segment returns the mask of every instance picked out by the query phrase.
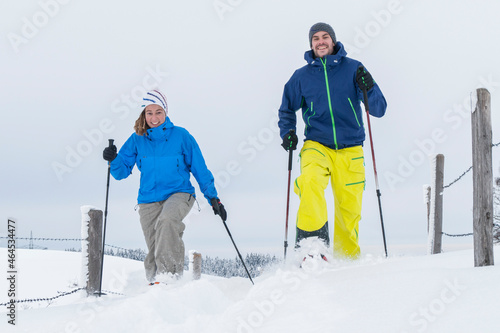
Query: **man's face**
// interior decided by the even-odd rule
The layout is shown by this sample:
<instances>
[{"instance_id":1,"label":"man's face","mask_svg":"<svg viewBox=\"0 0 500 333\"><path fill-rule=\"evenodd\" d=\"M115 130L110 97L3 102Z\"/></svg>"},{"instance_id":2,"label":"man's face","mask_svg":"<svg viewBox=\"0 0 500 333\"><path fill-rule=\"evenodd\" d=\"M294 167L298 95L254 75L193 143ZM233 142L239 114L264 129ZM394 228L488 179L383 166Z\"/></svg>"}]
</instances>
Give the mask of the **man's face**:
<instances>
[{"instance_id":1,"label":"man's face","mask_svg":"<svg viewBox=\"0 0 500 333\"><path fill-rule=\"evenodd\" d=\"M326 55L330 55L334 53L333 52L334 45L333 41L328 33L324 31L320 31L316 33L315 33L312 38L312 49L316 57L322 58Z\"/></svg>"}]
</instances>

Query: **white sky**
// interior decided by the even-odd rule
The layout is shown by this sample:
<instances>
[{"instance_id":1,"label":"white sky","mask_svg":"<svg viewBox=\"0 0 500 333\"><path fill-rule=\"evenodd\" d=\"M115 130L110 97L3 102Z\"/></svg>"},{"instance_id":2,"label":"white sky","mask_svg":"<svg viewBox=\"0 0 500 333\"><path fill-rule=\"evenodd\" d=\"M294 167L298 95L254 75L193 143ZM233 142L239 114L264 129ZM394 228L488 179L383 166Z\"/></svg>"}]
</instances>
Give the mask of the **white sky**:
<instances>
[{"instance_id":1,"label":"white sky","mask_svg":"<svg viewBox=\"0 0 500 333\"><path fill-rule=\"evenodd\" d=\"M19 1L5 0L0 11L0 103L2 111L0 193L0 235L5 235L8 216L18 219L17 236L21 236L75 238L80 237L80 206L91 205L104 208L107 167L101 152L111 137L119 148L130 134L140 110L132 106L134 97L145 87L158 86L167 95L170 117L174 124L187 128L199 142L210 170L217 176L220 196L228 211L228 225L241 252L263 252L282 253L284 235L287 174L287 157L277 133L276 117L284 85L295 69L304 65L303 55L309 46L307 38L309 26L319 21L331 23L339 40L348 47L348 55L363 62L379 84L388 102L387 116L372 121L386 232L388 245L426 243L426 210L421 186L430 182L430 165L426 154L445 153L445 183L449 183L471 165L470 96L480 86L489 88L492 95L492 128L498 128L500 121L496 106L500 92L500 68L498 64L500 24L496 18L500 5L495 1L369 1L339 2L284 0L271 1L213 0L184 2L134 1ZM106 243L128 248L146 248L135 207L138 187L138 171L122 182L111 180ZM234 255L234 250L221 223L207 207L202 195L198 192L202 213L190 216L185 234L186 249L196 249L207 255ZM470 174L444 193L444 232L465 233L472 230L472 178ZM377 245L382 252L382 241L369 144L366 140L367 181L360 235L362 245ZM293 244L297 198L292 193L288 241ZM497 177L500 165L496 147L493 168ZM76 247L80 244L49 243L50 247ZM387 181L390 174L402 177L397 183ZM445 239L444 243L473 241L469 239ZM295 157L293 176L298 176L299 163ZM69 172L55 171L54 165L65 166ZM493 132L493 142L500 142L500 137ZM331 210L331 193L327 190Z\"/></svg>"}]
</instances>

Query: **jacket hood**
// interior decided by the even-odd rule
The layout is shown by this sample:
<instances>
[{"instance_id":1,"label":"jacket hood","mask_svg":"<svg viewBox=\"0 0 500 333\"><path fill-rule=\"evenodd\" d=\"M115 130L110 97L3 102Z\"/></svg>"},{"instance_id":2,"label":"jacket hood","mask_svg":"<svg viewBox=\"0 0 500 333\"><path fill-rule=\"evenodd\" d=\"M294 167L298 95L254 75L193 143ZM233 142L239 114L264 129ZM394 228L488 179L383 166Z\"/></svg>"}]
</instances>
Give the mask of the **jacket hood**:
<instances>
[{"instance_id":1,"label":"jacket hood","mask_svg":"<svg viewBox=\"0 0 500 333\"><path fill-rule=\"evenodd\" d=\"M174 125L171 121L167 115L165 122L157 127L148 129L147 131L147 135L146 137L150 140L163 140L167 135L167 130L173 127L174 127Z\"/></svg>"},{"instance_id":2,"label":"jacket hood","mask_svg":"<svg viewBox=\"0 0 500 333\"><path fill-rule=\"evenodd\" d=\"M342 43L341 42L337 42L334 47L334 54L325 56L326 57L322 58L326 60L327 67L329 65L335 65L335 64L340 62L343 58L347 56L347 53ZM317 61L318 59L319 58L315 58L314 52L313 50L309 50L305 52L304 58L308 64L320 66L321 65L321 61Z\"/></svg>"}]
</instances>

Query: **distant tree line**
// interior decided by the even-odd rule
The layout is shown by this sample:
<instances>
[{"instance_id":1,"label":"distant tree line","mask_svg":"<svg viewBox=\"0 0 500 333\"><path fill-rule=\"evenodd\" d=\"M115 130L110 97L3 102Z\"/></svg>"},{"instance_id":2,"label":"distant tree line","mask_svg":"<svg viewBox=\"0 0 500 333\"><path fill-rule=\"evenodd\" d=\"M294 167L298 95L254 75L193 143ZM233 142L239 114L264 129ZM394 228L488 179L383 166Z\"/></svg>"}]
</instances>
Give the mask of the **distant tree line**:
<instances>
[{"instance_id":1,"label":"distant tree line","mask_svg":"<svg viewBox=\"0 0 500 333\"><path fill-rule=\"evenodd\" d=\"M204 257L202 261L202 272L203 274L219 276L228 278L231 277L248 277L239 257L232 259L222 259L218 258ZM268 254L261 254L251 253L246 256L244 260L251 276L254 277L259 276L264 270L270 266L280 262L281 260L276 258L276 256L271 256Z\"/></svg>"},{"instance_id":2,"label":"distant tree line","mask_svg":"<svg viewBox=\"0 0 500 333\"><path fill-rule=\"evenodd\" d=\"M212 275L229 278L232 277L247 277L246 272L239 258L229 259L215 257L215 258L204 256L202 259L202 274ZM278 263L282 260L268 254L249 253L244 259L246 265L252 278L260 275L265 269L274 264ZM105 254L107 255L121 257L139 261L143 261L147 253L142 249L105 248ZM184 263L185 268L187 271L189 264L189 259L186 255ZM79 252L82 251L72 248L65 251Z\"/></svg>"}]
</instances>

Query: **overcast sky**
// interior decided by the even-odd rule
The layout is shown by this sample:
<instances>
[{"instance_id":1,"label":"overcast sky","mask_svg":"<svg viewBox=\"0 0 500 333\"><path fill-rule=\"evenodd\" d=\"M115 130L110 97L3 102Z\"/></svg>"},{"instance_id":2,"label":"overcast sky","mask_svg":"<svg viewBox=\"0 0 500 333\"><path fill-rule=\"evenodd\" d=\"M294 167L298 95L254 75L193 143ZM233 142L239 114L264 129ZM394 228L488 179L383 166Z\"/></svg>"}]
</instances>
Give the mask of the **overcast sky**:
<instances>
[{"instance_id":1,"label":"overcast sky","mask_svg":"<svg viewBox=\"0 0 500 333\"><path fill-rule=\"evenodd\" d=\"M282 253L285 225L287 173L287 153L281 148L276 123L284 85L295 70L305 64L303 53L309 48L308 29L319 20L330 23L350 56L363 62L379 84L389 104L385 118L371 120L389 251L400 244L426 244L426 214L422 186L431 182L429 157L441 152L445 155L445 183L451 182L471 165L470 97L479 86L491 90L493 128L499 128L498 104L500 97L498 1L412 1L408 0L334 1L264 0L144 1L121 1L3 0L0 15L0 64L1 72L0 103L2 111L0 193L0 235L5 235L8 217L17 219L17 236L72 238L80 238L81 206L91 205L104 209L107 167L101 153L111 137L119 148L133 131L133 125L141 110L135 102L144 90L159 87L168 98L169 116L175 125L185 127L197 139L208 165L216 177L219 194L228 212L228 225L242 253L255 252ZM146 248L135 207L139 182L137 169L132 176L119 182L111 179L106 243L127 248ZM234 256L234 251L225 230L198 190L199 213L196 206L186 222L186 249L196 249L207 255ZM444 192L444 231L450 233L472 232L472 173ZM383 252L369 141L365 142L367 183L360 232L360 245ZM298 198L292 193L288 241L293 242ZM500 165L499 148L495 148L493 162L494 176L498 176ZM51 247L79 247L79 243L37 243ZM459 239L445 238L444 244L473 242L471 237ZM299 175L298 153L294 155L293 178ZM328 188L329 216L333 222L332 193ZM299 122L299 138L303 140L303 125ZM493 142L500 141L499 135L493 132Z\"/></svg>"}]
</instances>

